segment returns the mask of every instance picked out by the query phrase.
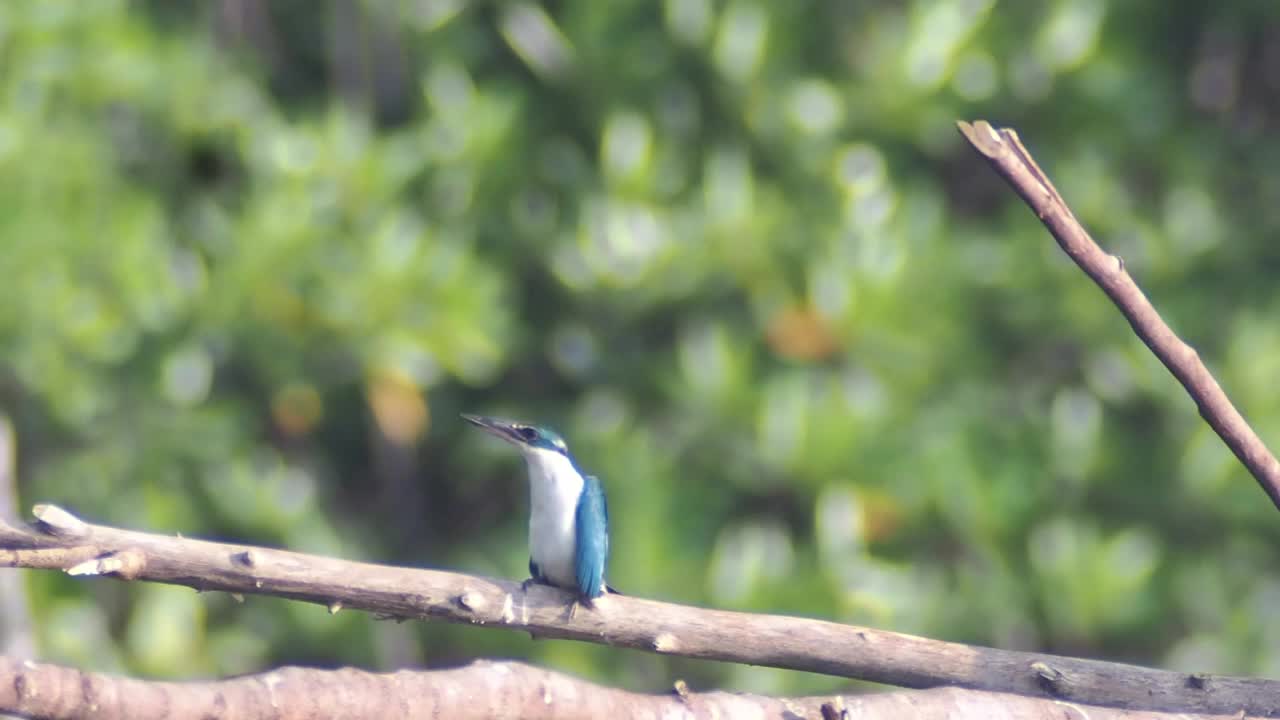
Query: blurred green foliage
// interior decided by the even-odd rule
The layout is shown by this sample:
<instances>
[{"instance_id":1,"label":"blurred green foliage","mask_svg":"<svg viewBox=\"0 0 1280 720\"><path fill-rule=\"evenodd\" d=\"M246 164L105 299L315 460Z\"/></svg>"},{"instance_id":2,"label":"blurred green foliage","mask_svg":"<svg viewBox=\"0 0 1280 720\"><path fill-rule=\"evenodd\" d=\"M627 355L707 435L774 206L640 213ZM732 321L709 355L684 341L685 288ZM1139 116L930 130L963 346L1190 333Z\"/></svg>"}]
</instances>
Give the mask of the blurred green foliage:
<instances>
[{"instance_id":1,"label":"blurred green foliage","mask_svg":"<svg viewBox=\"0 0 1280 720\"><path fill-rule=\"evenodd\" d=\"M1171 323L1199 350L1263 436L1280 445L1280 297L1275 290L1280 222L1280 8L1273 3L934 0L833 3L738 0L246 2L87 1L0 4L0 407L16 424L22 502L56 501L92 521L522 579L527 488L518 457L458 421L458 411L511 415L554 425L609 491L615 532L611 582L631 594L722 607L817 616L951 639L1230 673L1280 674L1280 526L1274 509L1112 307L953 129L955 119L980 117L1016 127L1081 218L1126 264ZM666 658L484 629L389 623L300 603L26 574L44 654L84 666L175 677L244 672L278 664L443 665L479 656L520 656L625 686L657 689L679 674L697 685L798 692L838 686L838 680Z\"/></svg>"}]
</instances>

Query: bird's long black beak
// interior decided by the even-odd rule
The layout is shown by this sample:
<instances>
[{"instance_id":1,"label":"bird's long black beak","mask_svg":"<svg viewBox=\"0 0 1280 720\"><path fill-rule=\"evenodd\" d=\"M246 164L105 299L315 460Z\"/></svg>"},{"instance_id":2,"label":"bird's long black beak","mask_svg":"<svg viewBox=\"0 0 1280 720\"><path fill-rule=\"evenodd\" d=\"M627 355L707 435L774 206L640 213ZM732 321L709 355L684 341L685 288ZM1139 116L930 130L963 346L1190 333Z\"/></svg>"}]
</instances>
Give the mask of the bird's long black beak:
<instances>
[{"instance_id":1,"label":"bird's long black beak","mask_svg":"<svg viewBox=\"0 0 1280 720\"><path fill-rule=\"evenodd\" d=\"M509 442L519 445L523 443L517 432L517 425L513 422L496 418L467 414L462 414L461 417L465 420L487 432Z\"/></svg>"}]
</instances>

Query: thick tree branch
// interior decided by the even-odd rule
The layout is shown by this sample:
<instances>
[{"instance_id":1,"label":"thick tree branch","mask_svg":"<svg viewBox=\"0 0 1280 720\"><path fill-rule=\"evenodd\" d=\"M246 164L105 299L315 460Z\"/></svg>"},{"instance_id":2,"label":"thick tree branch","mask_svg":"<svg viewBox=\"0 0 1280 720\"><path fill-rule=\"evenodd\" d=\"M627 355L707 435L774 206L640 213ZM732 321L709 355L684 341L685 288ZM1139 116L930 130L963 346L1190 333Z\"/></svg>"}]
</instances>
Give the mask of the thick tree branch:
<instances>
[{"instance_id":1,"label":"thick tree branch","mask_svg":"<svg viewBox=\"0 0 1280 720\"><path fill-rule=\"evenodd\" d=\"M1070 258L1107 294L1128 320L1137 335L1177 379L1196 403L1201 415L1252 474L1276 506L1280 509L1280 463L1231 402L1193 348L1180 339L1163 320L1147 298L1126 271L1122 259L1105 252L1091 237L1074 216L1069 207L1020 141L1015 131L1007 128L997 130L984 120L972 124L960 121L958 127L967 140L1009 183L1035 213Z\"/></svg>"},{"instance_id":2,"label":"thick tree branch","mask_svg":"<svg viewBox=\"0 0 1280 720\"><path fill-rule=\"evenodd\" d=\"M1064 702L953 688L853 696L778 698L725 692L695 693L680 685L672 692L659 695L625 692L516 662L477 661L465 667L448 670L374 673L348 668L333 670L291 667L219 681L195 682L146 681L0 657L0 711L46 720L72 720L91 716L97 720L269 720L367 718L390 720L415 718L560 720L636 717L671 718L785 718L818 720L827 717L874 720L907 717L922 719L1053 718L1088 718L1092 720L1172 720L1170 715L1084 706ZM1178 715L1182 718L1225 717Z\"/></svg>"},{"instance_id":3,"label":"thick tree branch","mask_svg":"<svg viewBox=\"0 0 1280 720\"><path fill-rule=\"evenodd\" d=\"M532 585L526 593L518 583L445 572L367 564L270 549L155 535L87 524L55 506L36 506L36 529L0 525L0 566L55 569L74 575L100 575L184 585L197 589L281 596L326 605L332 611L350 607L389 616L506 627L545 637L576 639L660 653L809 671L915 688L952 686L1126 709L1217 714L1280 715L1280 681L1187 674L1098 661L990 649L817 620L702 609L615 595L600 597L593 608L569 612L570 595L552 588Z\"/></svg>"},{"instance_id":4,"label":"thick tree branch","mask_svg":"<svg viewBox=\"0 0 1280 720\"><path fill-rule=\"evenodd\" d=\"M613 717L785 717L819 720L828 717L875 720L907 717L960 720L993 717L1085 717L1092 720L1170 720L1170 715L1093 706L955 688L850 696L777 698L725 692L695 693L681 685L668 694L629 693L516 662L477 661L459 669L373 673L354 669L326 670L292 667L212 682L170 683L125 678L0 657L0 710L48 720L71 720L90 715L97 720L208 720L234 716L237 720L338 719L376 717L386 720L444 717L460 720L515 716L527 720L562 720ZM1179 715L1180 719L1207 720L1221 715Z\"/></svg>"}]
</instances>

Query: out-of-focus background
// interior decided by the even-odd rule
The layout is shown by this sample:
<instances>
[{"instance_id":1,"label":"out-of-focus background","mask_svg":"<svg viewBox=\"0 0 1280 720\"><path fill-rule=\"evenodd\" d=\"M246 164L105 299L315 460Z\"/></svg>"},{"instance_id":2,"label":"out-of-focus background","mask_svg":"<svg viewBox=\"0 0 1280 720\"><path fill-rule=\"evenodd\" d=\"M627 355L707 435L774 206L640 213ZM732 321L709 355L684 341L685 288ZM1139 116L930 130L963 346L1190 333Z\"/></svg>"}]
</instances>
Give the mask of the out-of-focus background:
<instances>
[{"instance_id":1,"label":"out-of-focus background","mask_svg":"<svg viewBox=\"0 0 1280 720\"><path fill-rule=\"evenodd\" d=\"M0 3L0 411L12 426L18 510L49 500L100 523L518 579L525 577L527 488L519 455L457 419L465 410L553 425L610 493L614 537L611 582L629 594L723 608L808 615L955 640L1228 673L1280 675L1280 516L1102 294L1068 262L1028 211L954 131L956 118L983 118L1015 127L1099 241L1119 255L1174 327L1196 346L1263 437L1280 447L1280 7L1273 2L919 0L915 2L327 0L310 1ZM628 688L660 689L679 676L694 685L800 692L840 687L838 679L674 659L487 629L382 621L296 602L29 573L4 573L23 582L40 656L89 668L175 678L243 673L285 663L382 668L453 665L477 657L518 657Z\"/></svg>"}]
</instances>

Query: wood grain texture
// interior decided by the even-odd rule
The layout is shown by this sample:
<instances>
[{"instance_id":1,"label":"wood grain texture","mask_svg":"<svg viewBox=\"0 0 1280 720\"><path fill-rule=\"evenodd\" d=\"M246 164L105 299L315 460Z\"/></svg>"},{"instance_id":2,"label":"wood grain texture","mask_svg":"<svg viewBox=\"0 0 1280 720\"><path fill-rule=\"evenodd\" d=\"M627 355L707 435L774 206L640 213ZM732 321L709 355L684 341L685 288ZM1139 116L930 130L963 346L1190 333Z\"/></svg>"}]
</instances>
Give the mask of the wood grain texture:
<instances>
[{"instance_id":1,"label":"wood grain texture","mask_svg":"<svg viewBox=\"0 0 1280 720\"><path fill-rule=\"evenodd\" d=\"M951 686L1124 709L1230 715L1280 716L1280 682L1262 679L1178 673L1116 663L987 648L811 619L704 609L617 595L602 596L592 608L569 613L571 594L541 585L522 590L520 583L440 571L369 564L279 550L150 534L88 524L53 506L37 506L35 528L0 526L0 566L38 568L183 585L201 590L278 596L320 604L331 609L360 609L384 616L474 624L524 631L540 637L573 639L666 654L808 671L913 688Z\"/></svg>"}]
</instances>

